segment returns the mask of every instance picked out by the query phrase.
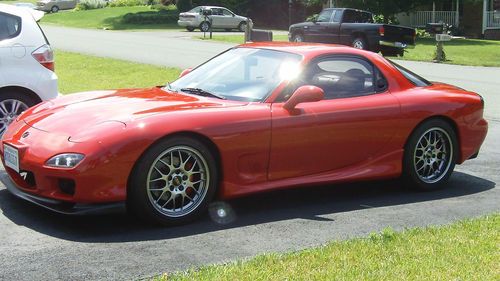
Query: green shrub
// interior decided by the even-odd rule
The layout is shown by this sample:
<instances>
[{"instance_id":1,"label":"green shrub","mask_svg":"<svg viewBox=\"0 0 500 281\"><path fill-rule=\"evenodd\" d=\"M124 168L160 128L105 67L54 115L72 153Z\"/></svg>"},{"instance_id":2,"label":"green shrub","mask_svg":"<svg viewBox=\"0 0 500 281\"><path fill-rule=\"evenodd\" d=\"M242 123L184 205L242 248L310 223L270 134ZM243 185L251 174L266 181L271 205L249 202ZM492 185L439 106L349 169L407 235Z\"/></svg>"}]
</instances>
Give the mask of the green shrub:
<instances>
[{"instance_id":1,"label":"green shrub","mask_svg":"<svg viewBox=\"0 0 500 281\"><path fill-rule=\"evenodd\" d=\"M176 4L177 8L180 12L184 12L189 11L192 7L192 0L177 0Z\"/></svg>"},{"instance_id":2,"label":"green shrub","mask_svg":"<svg viewBox=\"0 0 500 281\"><path fill-rule=\"evenodd\" d=\"M129 24L157 24L176 23L178 19L179 14L177 10L173 11L161 10L159 11L150 11L134 13L129 13L123 16L122 23Z\"/></svg>"},{"instance_id":3,"label":"green shrub","mask_svg":"<svg viewBox=\"0 0 500 281\"><path fill-rule=\"evenodd\" d=\"M153 5L152 4L151 9L158 10L175 11L177 11L177 9L176 5L172 4L166 6L164 5L159 4L157 5Z\"/></svg>"},{"instance_id":4,"label":"green shrub","mask_svg":"<svg viewBox=\"0 0 500 281\"><path fill-rule=\"evenodd\" d=\"M75 8L76 11L81 10L86 10L97 9L106 7L107 3L106 1L102 0L81 0L77 5Z\"/></svg>"},{"instance_id":5,"label":"green shrub","mask_svg":"<svg viewBox=\"0 0 500 281\"><path fill-rule=\"evenodd\" d=\"M111 7L116 7L133 6L142 6L146 5L146 1L142 0L116 0L109 3L110 8Z\"/></svg>"}]
</instances>

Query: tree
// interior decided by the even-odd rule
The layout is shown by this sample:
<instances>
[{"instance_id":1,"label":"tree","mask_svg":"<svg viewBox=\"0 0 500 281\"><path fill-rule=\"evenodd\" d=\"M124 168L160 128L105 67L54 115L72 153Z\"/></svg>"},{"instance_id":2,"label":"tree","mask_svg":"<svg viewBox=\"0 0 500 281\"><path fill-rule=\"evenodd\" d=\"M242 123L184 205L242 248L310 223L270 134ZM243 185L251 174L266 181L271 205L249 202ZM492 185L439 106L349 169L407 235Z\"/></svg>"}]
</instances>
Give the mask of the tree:
<instances>
[{"instance_id":1,"label":"tree","mask_svg":"<svg viewBox=\"0 0 500 281\"><path fill-rule=\"evenodd\" d=\"M184 12L189 11L192 7L192 1L190 0L177 0L176 5L179 12Z\"/></svg>"}]
</instances>

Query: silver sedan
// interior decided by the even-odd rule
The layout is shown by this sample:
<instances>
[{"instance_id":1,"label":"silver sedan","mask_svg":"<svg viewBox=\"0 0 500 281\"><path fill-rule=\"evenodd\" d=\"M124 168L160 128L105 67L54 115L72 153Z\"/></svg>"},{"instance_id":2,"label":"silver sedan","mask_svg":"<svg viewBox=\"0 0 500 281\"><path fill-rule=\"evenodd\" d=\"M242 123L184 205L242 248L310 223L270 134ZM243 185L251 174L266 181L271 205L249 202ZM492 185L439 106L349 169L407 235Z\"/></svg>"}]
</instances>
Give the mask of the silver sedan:
<instances>
[{"instance_id":1,"label":"silver sedan","mask_svg":"<svg viewBox=\"0 0 500 281\"><path fill-rule=\"evenodd\" d=\"M248 18L237 15L228 9L223 7L211 6L198 6L187 12L180 13L178 23L179 26L185 27L188 31L192 31L197 28L204 32L210 31L210 27L216 29L224 29L228 30L237 29L241 31L245 30ZM210 15L205 16L203 11L208 11Z\"/></svg>"}]
</instances>

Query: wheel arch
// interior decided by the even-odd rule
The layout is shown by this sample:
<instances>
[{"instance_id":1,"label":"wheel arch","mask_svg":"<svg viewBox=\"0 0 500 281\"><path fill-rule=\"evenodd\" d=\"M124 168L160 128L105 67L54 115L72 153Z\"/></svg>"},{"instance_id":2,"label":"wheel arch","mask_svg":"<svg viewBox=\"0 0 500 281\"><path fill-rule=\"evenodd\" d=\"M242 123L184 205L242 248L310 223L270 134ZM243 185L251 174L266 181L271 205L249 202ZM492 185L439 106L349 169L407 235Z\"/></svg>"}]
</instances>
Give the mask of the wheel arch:
<instances>
[{"instance_id":1,"label":"wheel arch","mask_svg":"<svg viewBox=\"0 0 500 281\"><path fill-rule=\"evenodd\" d=\"M417 124L406 138L406 140L404 144L403 149L405 149L409 142L411 137L417 128L419 128L422 124L431 120L440 120L445 122L451 126L457 138L456 137L457 146L458 146L457 150L458 154L456 158L456 163L460 162L462 152L461 149L461 139L460 132L456 123L453 119L447 116L443 115L433 115L435 116L430 116L422 120Z\"/></svg>"},{"instance_id":2,"label":"wheel arch","mask_svg":"<svg viewBox=\"0 0 500 281\"><path fill-rule=\"evenodd\" d=\"M216 166L218 177L219 182L221 182L223 174L222 173L222 169L221 156L220 151L217 145L207 136L197 132L187 131L179 131L177 132L170 133L158 139L149 145L140 155L136 160L128 176L127 183L127 198L129 193L128 191L131 186L131 179L139 161L148 150L155 145L160 142L166 139L176 137L186 137L194 139L204 144L209 150L212 154L215 160L217 167Z\"/></svg>"},{"instance_id":3,"label":"wheel arch","mask_svg":"<svg viewBox=\"0 0 500 281\"><path fill-rule=\"evenodd\" d=\"M7 91L19 92L24 94L28 96L31 100L35 102L35 104L42 102L41 98L33 91L27 88L18 86L6 86L0 88L0 96L4 93L9 92Z\"/></svg>"}]
</instances>

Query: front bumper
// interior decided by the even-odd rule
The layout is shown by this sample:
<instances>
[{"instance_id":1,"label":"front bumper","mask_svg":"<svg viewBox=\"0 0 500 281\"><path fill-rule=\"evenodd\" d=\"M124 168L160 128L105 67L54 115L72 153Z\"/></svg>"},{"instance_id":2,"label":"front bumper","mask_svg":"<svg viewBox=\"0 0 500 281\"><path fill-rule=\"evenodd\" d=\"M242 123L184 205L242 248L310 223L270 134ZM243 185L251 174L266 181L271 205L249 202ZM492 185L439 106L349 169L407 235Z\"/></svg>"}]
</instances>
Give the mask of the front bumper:
<instances>
[{"instance_id":1,"label":"front bumper","mask_svg":"<svg viewBox=\"0 0 500 281\"><path fill-rule=\"evenodd\" d=\"M380 40L379 43L380 46L392 47L394 48L407 49L411 49L415 48L415 45L412 45L400 42L395 42Z\"/></svg>"},{"instance_id":2,"label":"front bumper","mask_svg":"<svg viewBox=\"0 0 500 281\"><path fill-rule=\"evenodd\" d=\"M78 215L104 213L120 213L124 212L126 208L124 202L97 204L78 204L36 196L25 192L19 189L6 172L0 172L0 180L5 186L10 193L17 197L25 200L42 207L61 214L72 215Z\"/></svg>"}]
</instances>

